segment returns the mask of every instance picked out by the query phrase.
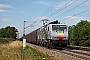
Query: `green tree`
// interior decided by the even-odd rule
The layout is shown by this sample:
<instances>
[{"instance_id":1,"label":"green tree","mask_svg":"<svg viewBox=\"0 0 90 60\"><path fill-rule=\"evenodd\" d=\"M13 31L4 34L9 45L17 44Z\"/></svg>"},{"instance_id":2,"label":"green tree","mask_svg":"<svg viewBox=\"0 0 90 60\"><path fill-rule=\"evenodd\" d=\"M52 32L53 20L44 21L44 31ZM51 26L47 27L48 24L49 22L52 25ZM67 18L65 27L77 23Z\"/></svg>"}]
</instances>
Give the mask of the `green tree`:
<instances>
[{"instance_id":1,"label":"green tree","mask_svg":"<svg viewBox=\"0 0 90 60\"><path fill-rule=\"evenodd\" d=\"M19 31L14 27L6 26L8 27L2 28L0 30L0 38L12 38L16 39L17 35L17 34L15 33Z\"/></svg>"},{"instance_id":2,"label":"green tree","mask_svg":"<svg viewBox=\"0 0 90 60\"><path fill-rule=\"evenodd\" d=\"M90 46L90 22L89 22L86 20L81 20L80 22L75 25L69 27L70 39L71 46L72 45L83 46Z\"/></svg>"}]
</instances>

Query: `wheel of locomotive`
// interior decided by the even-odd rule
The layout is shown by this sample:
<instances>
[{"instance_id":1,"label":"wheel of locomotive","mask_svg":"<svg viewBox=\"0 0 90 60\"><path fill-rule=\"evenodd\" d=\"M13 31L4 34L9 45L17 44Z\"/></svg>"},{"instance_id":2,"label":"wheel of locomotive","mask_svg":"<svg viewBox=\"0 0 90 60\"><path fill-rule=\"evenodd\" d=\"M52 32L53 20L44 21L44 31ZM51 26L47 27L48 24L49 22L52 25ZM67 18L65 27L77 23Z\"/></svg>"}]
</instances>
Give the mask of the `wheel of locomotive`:
<instances>
[{"instance_id":1,"label":"wheel of locomotive","mask_svg":"<svg viewBox=\"0 0 90 60\"><path fill-rule=\"evenodd\" d=\"M66 42L65 47L67 47L67 43Z\"/></svg>"},{"instance_id":2,"label":"wheel of locomotive","mask_svg":"<svg viewBox=\"0 0 90 60\"><path fill-rule=\"evenodd\" d=\"M62 43L62 48L67 48L67 43L63 44Z\"/></svg>"},{"instance_id":3,"label":"wheel of locomotive","mask_svg":"<svg viewBox=\"0 0 90 60\"><path fill-rule=\"evenodd\" d=\"M48 42L47 45L48 48L50 48L50 42Z\"/></svg>"},{"instance_id":4,"label":"wheel of locomotive","mask_svg":"<svg viewBox=\"0 0 90 60\"><path fill-rule=\"evenodd\" d=\"M48 42L47 41L46 47L50 48L49 47L50 43Z\"/></svg>"},{"instance_id":5,"label":"wheel of locomotive","mask_svg":"<svg viewBox=\"0 0 90 60\"><path fill-rule=\"evenodd\" d=\"M44 41L43 43L43 47L47 46L46 45Z\"/></svg>"},{"instance_id":6,"label":"wheel of locomotive","mask_svg":"<svg viewBox=\"0 0 90 60\"><path fill-rule=\"evenodd\" d=\"M51 41L49 47L50 45L50 49L53 49L53 43Z\"/></svg>"},{"instance_id":7,"label":"wheel of locomotive","mask_svg":"<svg viewBox=\"0 0 90 60\"><path fill-rule=\"evenodd\" d=\"M41 41L39 42L40 46L42 46L42 42Z\"/></svg>"}]
</instances>

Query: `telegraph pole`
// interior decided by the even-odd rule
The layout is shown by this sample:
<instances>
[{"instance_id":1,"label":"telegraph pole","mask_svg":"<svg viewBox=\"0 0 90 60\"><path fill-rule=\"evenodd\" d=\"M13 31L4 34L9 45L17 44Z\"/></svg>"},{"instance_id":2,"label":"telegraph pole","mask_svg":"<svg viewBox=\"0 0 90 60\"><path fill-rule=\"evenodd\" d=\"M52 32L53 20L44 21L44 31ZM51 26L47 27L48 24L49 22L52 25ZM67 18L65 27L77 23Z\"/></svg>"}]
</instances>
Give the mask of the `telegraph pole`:
<instances>
[{"instance_id":1,"label":"telegraph pole","mask_svg":"<svg viewBox=\"0 0 90 60\"><path fill-rule=\"evenodd\" d=\"M25 36L25 22L27 21L24 21L23 28L23 36Z\"/></svg>"},{"instance_id":2,"label":"telegraph pole","mask_svg":"<svg viewBox=\"0 0 90 60\"><path fill-rule=\"evenodd\" d=\"M23 26L23 48L24 50L26 46L26 42L25 33L25 29L32 26L32 25L36 23L36 21L30 25L25 27L25 23L28 21L24 21Z\"/></svg>"},{"instance_id":3,"label":"telegraph pole","mask_svg":"<svg viewBox=\"0 0 90 60\"><path fill-rule=\"evenodd\" d=\"M23 28L23 48L24 50L26 46L26 42L25 33L25 22L27 21L24 21Z\"/></svg>"}]
</instances>

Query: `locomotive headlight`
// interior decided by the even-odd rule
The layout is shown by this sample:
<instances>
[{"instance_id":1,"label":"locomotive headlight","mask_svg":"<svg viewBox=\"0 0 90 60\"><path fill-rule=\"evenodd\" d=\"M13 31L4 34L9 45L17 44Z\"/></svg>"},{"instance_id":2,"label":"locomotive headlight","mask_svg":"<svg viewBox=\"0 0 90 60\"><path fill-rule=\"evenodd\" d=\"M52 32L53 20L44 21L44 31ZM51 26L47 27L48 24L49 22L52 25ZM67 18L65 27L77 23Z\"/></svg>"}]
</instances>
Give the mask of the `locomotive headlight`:
<instances>
[{"instance_id":1,"label":"locomotive headlight","mask_svg":"<svg viewBox=\"0 0 90 60\"><path fill-rule=\"evenodd\" d=\"M69 38L65 37L63 38L66 40Z\"/></svg>"},{"instance_id":2,"label":"locomotive headlight","mask_svg":"<svg viewBox=\"0 0 90 60\"><path fill-rule=\"evenodd\" d=\"M66 37L63 38L66 39Z\"/></svg>"}]
</instances>

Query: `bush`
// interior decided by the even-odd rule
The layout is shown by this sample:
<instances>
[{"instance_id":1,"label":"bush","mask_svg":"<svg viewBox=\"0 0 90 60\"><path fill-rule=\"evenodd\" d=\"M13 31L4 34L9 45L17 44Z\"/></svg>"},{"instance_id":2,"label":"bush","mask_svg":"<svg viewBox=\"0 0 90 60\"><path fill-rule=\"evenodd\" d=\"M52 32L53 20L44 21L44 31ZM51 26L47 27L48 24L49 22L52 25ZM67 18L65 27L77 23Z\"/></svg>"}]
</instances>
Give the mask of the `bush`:
<instances>
[{"instance_id":1,"label":"bush","mask_svg":"<svg viewBox=\"0 0 90 60\"><path fill-rule=\"evenodd\" d=\"M89 47L90 45L90 39L86 41L85 42L85 46Z\"/></svg>"},{"instance_id":2,"label":"bush","mask_svg":"<svg viewBox=\"0 0 90 60\"><path fill-rule=\"evenodd\" d=\"M12 38L0 38L0 44L11 43L9 42L16 40Z\"/></svg>"},{"instance_id":3,"label":"bush","mask_svg":"<svg viewBox=\"0 0 90 60\"><path fill-rule=\"evenodd\" d=\"M71 41L73 42L69 42L71 43L69 44L73 46L77 44L76 43L75 41Z\"/></svg>"},{"instance_id":4,"label":"bush","mask_svg":"<svg viewBox=\"0 0 90 60\"><path fill-rule=\"evenodd\" d=\"M80 42L79 40L79 45L81 46L85 46L85 40L81 40Z\"/></svg>"}]
</instances>

